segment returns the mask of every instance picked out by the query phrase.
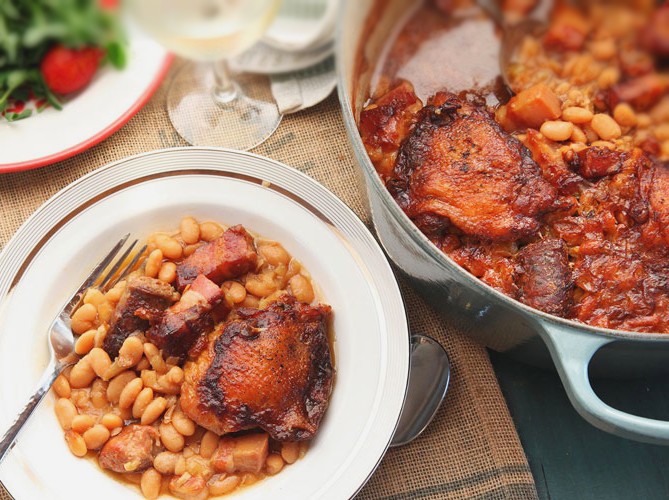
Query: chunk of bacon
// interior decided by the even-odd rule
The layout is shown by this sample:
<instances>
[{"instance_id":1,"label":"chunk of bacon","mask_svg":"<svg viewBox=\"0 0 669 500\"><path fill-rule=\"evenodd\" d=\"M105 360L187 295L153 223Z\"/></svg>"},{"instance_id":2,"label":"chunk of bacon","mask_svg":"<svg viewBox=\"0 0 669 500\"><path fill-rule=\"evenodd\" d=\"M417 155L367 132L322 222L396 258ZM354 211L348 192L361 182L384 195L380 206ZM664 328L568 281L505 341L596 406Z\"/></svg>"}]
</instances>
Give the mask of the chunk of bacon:
<instances>
[{"instance_id":1,"label":"chunk of bacon","mask_svg":"<svg viewBox=\"0 0 669 500\"><path fill-rule=\"evenodd\" d=\"M561 102L555 93L545 83L540 83L520 92L510 100L506 108L508 120L519 128L528 127L538 129L545 121L559 118L561 114Z\"/></svg>"},{"instance_id":2,"label":"chunk of bacon","mask_svg":"<svg viewBox=\"0 0 669 500\"><path fill-rule=\"evenodd\" d=\"M654 12L647 27L641 33L642 42L646 48L657 56L664 58L669 58L669 3L665 3Z\"/></svg>"},{"instance_id":3,"label":"chunk of bacon","mask_svg":"<svg viewBox=\"0 0 669 500\"><path fill-rule=\"evenodd\" d=\"M378 172L384 179L391 175L397 153L401 143L407 136L416 119L416 112L422 108L422 103L414 92L413 86L409 82L403 81L402 82L362 111L360 117L359 130L368 153Z\"/></svg>"},{"instance_id":4,"label":"chunk of bacon","mask_svg":"<svg viewBox=\"0 0 669 500\"><path fill-rule=\"evenodd\" d=\"M228 229L218 238L200 247L192 254L177 266L176 273L176 286L178 290L183 290L185 286L191 283L201 274L205 276L210 280L220 285L224 280L237 277L255 268L257 260L257 255L251 235L240 224Z\"/></svg>"},{"instance_id":5,"label":"chunk of bacon","mask_svg":"<svg viewBox=\"0 0 669 500\"><path fill-rule=\"evenodd\" d=\"M144 276L132 275L126 280L126 286L120 298L113 315L109 333L105 336L103 347L112 359L116 357L125 339L137 331L145 332L149 325L162 315L165 309L175 302L179 297L178 293L168 284L156 279Z\"/></svg>"},{"instance_id":6,"label":"chunk of bacon","mask_svg":"<svg viewBox=\"0 0 669 500\"><path fill-rule=\"evenodd\" d=\"M556 10L548 31L544 37L544 46L563 51L576 51L582 49L591 27L589 22L585 16L578 10L572 7L564 5L560 5Z\"/></svg>"},{"instance_id":7,"label":"chunk of bacon","mask_svg":"<svg viewBox=\"0 0 669 500\"><path fill-rule=\"evenodd\" d=\"M174 356L184 359L188 353L195 355L204 347L206 335L214 329L216 316L223 317L228 311L223 299L224 293L216 284L203 275L199 275L184 292L180 300L165 311L159 322L149 329L146 334L147 338L162 350L166 356Z\"/></svg>"},{"instance_id":8,"label":"chunk of bacon","mask_svg":"<svg viewBox=\"0 0 669 500\"><path fill-rule=\"evenodd\" d=\"M669 90L669 80L666 76L653 72L645 75L627 80L617 84L605 91L601 92L597 95L597 104L601 107L607 108L613 110L617 104L623 102L628 103L633 106L636 110L642 111L650 108L659 101L662 96Z\"/></svg>"},{"instance_id":9,"label":"chunk of bacon","mask_svg":"<svg viewBox=\"0 0 669 500\"><path fill-rule=\"evenodd\" d=\"M267 458L269 449L269 436L265 433L254 433L237 436L226 436L221 439L218 447L212 459L212 466L216 471L231 474L235 472L247 472L258 473L263 467Z\"/></svg>"}]
</instances>

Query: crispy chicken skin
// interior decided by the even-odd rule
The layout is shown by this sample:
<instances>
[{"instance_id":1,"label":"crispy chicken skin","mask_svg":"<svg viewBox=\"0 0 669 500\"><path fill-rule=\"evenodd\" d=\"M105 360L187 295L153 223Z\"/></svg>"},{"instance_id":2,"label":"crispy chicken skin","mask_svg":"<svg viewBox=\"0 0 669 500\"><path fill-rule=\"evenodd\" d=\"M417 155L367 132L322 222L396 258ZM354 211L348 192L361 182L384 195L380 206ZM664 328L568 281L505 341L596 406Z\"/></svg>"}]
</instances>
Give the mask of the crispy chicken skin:
<instances>
[{"instance_id":1,"label":"crispy chicken skin","mask_svg":"<svg viewBox=\"0 0 669 500\"><path fill-rule=\"evenodd\" d=\"M196 356L206 344L206 335L213 330L216 317L224 317L228 309L223 301L224 293L217 285L203 275L199 275L184 292L180 300L167 309L156 324L149 329L146 334L147 338L157 346L163 350L164 355L177 357L183 359L190 353Z\"/></svg>"},{"instance_id":2,"label":"crispy chicken skin","mask_svg":"<svg viewBox=\"0 0 669 500\"><path fill-rule=\"evenodd\" d=\"M525 246L518 253L516 282L519 288L518 300L532 307L548 313L563 316L568 314L572 305L573 280L568 258L566 244L560 239L545 239Z\"/></svg>"},{"instance_id":3,"label":"crispy chicken skin","mask_svg":"<svg viewBox=\"0 0 669 500\"><path fill-rule=\"evenodd\" d=\"M257 256L251 235L240 224L228 229L218 238L202 246L177 266L176 288L181 291L196 279L198 275L202 274L212 281L219 285L225 280L239 276L256 267Z\"/></svg>"},{"instance_id":4,"label":"crispy chicken skin","mask_svg":"<svg viewBox=\"0 0 669 500\"><path fill-rule=\"evenodd\" d=\"M540 226L538 218L552 208L557 196L557 190L543 179L539 168L525 147L496 124L486 110L452 94L440 93L419 113L419 120L412 133L401 146L393 177L387 184L394 197L410 218L428 234L451 225L466 234L494 241L508 241L533 235Z\"/></svg>"},{"instance_id":5,"label":"crispy chicken skin","mask_svg":"<svg viewBox=\"0 0 669 500\"><path fill-rule=\"evenodd\" d=\"M148 328L150 323L156 320L162 315L164 310L174 303L179 298L179 294L168 284L153 278L136 275L131 275L127 280L125 288L120 298L112 318L109 332L104 339L103 347L112 359L116 357L125 339L136 331L144 331Z\"/></svg>"},{"instance_id":6,"label":"crispy chicken skin","mask_svg":"<svg viewBox=\"0 0 669 500\"><path fill-rule=\"evenodd\" d=\"M315 307L298 302L291 296L286 295L264 309L238 309L238 318L221 325L210 335L208 348L195 361L186 364L181 396L181 406L184 412L198 424L214 432L221 434L259 427L276 440L305 440L314 437L327 406L332 386L333 370L327 334L327 322L331 311L329 306L321 305Z\"/></svg>"}]
</instances>

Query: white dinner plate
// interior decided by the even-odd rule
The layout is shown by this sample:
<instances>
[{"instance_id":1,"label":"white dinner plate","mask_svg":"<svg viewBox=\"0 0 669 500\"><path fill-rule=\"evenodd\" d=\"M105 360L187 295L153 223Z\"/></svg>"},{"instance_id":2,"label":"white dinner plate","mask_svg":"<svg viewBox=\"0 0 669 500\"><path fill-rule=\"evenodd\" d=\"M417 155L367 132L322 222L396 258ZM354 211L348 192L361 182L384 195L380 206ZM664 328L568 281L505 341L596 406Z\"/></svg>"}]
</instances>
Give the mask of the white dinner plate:
<instances>
[{"instance_id":1,"label":"white dinner plate","mask_svg":"<svg viewBox=\"0 0 669 500\"><path fill-rule=\"evenodd\" d=\"M346 205L314 180L283 164L252 154L213 148L177 148L157 151L125 159L97 170L60 191L24 223L0 254L0 433L6 429L32 390L47 362L47 326L69 295L116 240L126 232L142 237L153 231L173 229L184 215L231 224L241 224L259 235L281 242L310 272L325 301L333 307L334 318L336 378L330 404L319 431L305 457L278 474L231 495L236 499L343 499L352 497L372 474L390 442L401 412L407 385L409 365L409 333L402 299L390 266L370 232ZM49 393L19 438L18 443L0 468L0 480L17 499L74 499L141 498L138 489L116 481L101 471L93 460L75 458L68 450L54 413L55 396Z\"/></svg>"},{"instance_id":2,"label":"white dinner plate","mask_svg":"<svg viewBox=\"0 0 669 500\"><path fill-rule=\"evenodd\" d=\"M25 119L14 122L0 121L0 173L31 169L66 159L97 144L119 129L148 101L164 78L172 58L160 45L141 34L131 30L128 45L128 60L125 69L117 70L108 65L98 71L89 85L79 93L67 99L62 110L48 108Z\"/></svg>"}]
</instances>

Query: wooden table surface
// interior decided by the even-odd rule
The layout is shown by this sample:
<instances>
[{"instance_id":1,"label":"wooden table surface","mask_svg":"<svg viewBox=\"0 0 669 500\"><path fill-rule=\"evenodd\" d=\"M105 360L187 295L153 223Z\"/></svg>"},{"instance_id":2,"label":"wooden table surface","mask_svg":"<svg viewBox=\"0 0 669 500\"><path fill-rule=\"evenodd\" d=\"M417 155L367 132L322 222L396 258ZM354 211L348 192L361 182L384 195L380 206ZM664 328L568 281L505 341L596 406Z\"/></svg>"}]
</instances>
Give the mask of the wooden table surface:
<instances>
[{"instance_id":1,"label":"wooden table surface","mask_svg":"<svg viewBox=\"0 0 669 500\"><path fill-rule=\"evenodd\" d=\"M629 499L650 500L669 499L669 447L639 443L614 436L599 430L589 424L578 415L569 402L556 372L530 366L502 354L491 352L490 355L533 473L540 498L553 500L594 499ZM669 420L669 374L632 380L599 379L592 381L593 387L603 400L619 409L654 418Z\"/></svg>"}]
</instances>

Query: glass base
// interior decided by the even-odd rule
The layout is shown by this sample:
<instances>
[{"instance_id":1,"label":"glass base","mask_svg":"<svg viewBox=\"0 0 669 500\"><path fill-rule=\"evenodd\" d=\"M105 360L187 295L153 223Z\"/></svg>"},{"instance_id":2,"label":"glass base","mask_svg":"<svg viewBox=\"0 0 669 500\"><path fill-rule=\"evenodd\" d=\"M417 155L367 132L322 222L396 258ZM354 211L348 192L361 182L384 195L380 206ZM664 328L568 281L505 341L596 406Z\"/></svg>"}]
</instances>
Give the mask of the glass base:
<instances>
[{"instance_id":1,"label":"glass base","mask_svg":"<svg viewBox=\"0 0 669 500\"><path fill-rule=\"evenodd\" d=\"M196 63L186 63L175 76L170 86L167 98L167 108L172 123L179 135L193 146L215 146L243 150L248 150L264 142L277 128L282 118L271 93L268 77L256 75L235 75L236 98L226 103L214 97L214 73L211 65Z\"/></svg>"}]
</instances>

